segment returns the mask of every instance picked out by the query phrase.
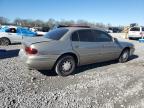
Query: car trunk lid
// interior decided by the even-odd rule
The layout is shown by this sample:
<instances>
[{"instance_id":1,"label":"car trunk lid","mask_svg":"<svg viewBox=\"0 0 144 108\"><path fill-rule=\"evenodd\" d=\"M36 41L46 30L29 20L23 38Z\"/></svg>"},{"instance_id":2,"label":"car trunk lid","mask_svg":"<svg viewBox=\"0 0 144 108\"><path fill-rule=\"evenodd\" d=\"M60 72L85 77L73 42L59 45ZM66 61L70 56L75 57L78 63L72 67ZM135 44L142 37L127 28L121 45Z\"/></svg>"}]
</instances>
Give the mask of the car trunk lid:
<instances>
[{"instance_id":1,"label":"car trunk lid","mask_svg":"<svg viewBox=\"0 0 144 108\"><path fill-rule=\"evenodd\" d=\"M25 46L30 46L30 45L38 43L47 42L51 41L52 40L47 38L41 37L27 37L23 39L22 44L27 45Z\"/></svg>"}]
</instances>

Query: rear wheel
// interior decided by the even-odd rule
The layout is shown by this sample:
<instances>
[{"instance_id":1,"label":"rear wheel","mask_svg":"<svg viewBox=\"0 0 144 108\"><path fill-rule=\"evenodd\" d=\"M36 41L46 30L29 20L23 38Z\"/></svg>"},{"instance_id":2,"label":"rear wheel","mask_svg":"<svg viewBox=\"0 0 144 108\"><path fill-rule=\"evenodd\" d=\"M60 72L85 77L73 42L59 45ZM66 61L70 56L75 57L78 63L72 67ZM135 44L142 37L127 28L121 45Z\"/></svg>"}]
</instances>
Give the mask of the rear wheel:
<instances>
[{"instance_id":1,"label":"rear wheel","mask_svg":"<svg viewBox=\"0 0 144 108\"><path fill-rule=\"evenodd\" d=\"M55 71L58 75L63 76L67 76L71 74L72 74L75 69L76 65L76 63L73 57L68 55L64 56L62 56L57 62L55 66Z\"/></svg>"},{"instance_id":2,"label":"rear wheel","mask_svg":"<svg viewBox=\"0 0 144 108\"><path fill-rule=\"evenodd\" d=\"M129 53L129 49L124 49L121 54L119 58L119 62L122 63L126 62L127 61L128 61L130 51Z\"/></svg>"},{"instance_id":3,"label":"rear wheel","mask_svg":"<svg viewBox=\"0 0 144 108\"><path fill-rule=\"evenodd\" d=\"M4 46L8 46L10 44L10 40L7 38L1 38L0 41L0 45Z\"/></svg>"}]
</instances>

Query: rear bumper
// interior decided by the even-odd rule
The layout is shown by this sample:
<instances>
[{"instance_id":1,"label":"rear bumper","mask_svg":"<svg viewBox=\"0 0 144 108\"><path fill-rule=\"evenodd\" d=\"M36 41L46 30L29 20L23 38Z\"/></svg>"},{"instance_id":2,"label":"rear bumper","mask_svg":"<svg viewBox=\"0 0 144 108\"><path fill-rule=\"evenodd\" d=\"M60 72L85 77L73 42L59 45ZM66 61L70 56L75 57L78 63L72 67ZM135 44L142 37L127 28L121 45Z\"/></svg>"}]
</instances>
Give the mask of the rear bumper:
<instances>
[{"instance_id":1,"label":"rear bumper","mask_svg":"<svg viewBox=\"0 0 144 108\"><path fill-rule=\"evenodd\" d=\"M133 38L138 39L142 37L139 35L128 35L128 38Z\"/></svg>"},{"instance_id":2,"label":"rear bumper","mask_svg":"<svg viewBox=\"0 0 144 108\"><path fill-rule=\"evenodd\" d=\"M33 56L25 54L25 52L21 49L19 53L19 56L21 60L22 61L31 69L44 70L48 70L52 69L56 61L58 56L54 55L53 55L49 57L35 56Z\"/></svg>"}]
</instances>

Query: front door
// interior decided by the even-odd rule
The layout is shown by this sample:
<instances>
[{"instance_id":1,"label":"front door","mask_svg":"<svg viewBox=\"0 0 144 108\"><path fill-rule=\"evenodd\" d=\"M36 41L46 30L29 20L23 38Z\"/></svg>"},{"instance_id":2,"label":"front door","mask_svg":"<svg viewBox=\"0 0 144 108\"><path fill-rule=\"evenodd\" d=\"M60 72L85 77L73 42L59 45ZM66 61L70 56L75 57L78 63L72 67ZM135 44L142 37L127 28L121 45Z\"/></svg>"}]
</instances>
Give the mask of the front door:
<instances>
[{"instance_id":1,"label":"front door","mask_svg":"<svg viewBox=\"0 0 144 108\"><path fill-rule=\"evenodd\" d=\"M108 34L102 31L98 30L93 30L93 34L95 38L95 42L96 40L97 44L100 44L104 47L102 48L101 49L101 53L102 57L101 61L106 61L115 59L119 57L121 51L121 47L119 46L117 42L114 41L112 37Z\"/></svg>"}]
</instances>

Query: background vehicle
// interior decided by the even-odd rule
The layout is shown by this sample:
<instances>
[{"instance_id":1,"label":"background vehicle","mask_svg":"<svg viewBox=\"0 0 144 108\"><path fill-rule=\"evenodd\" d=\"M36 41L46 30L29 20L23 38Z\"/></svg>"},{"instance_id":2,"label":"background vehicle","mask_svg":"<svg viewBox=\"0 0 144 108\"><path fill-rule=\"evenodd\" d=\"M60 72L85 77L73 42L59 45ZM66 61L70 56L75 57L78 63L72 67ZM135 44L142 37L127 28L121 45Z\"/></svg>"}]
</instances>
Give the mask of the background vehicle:
<instances>
[{"instance_id":1,"label":"background vehicle","mask_svg":"<svg viewBox=\"0 0 144 108\"><path fill-rule=\"evenodd\" d=\"M29 29L37 33L38 36L42 36L46 34L50 29L49 27L34 27Z\"/></svg>"},{"instance_id":2,"label":"background vehicle","mask_svg":"<svg viewBox=\"0 0 144 108\"><path fill-rule=\"evenodd\" d=\"M144 27L140 26L142 27L136 26L131 28L130 27L128 34L128 38L130 39L134 38L137 39L141 38L144 34Z\"/></svg>"},{"instance_id":3,"label":"background vehicle","mask_svg":"<svg viewBox=\"0 0 144 108\"><path fill-rule=\"evenodd\" d=\"M134 50L134 45L130 43L118 41L117 39L110 36L110 35L103 31L98 29L94 29L85 27L61 27L63 28L58 28L50 31L43 37L39 37L27 40L27 38L23 43L24 49L20 49L19 55L23 62L27 64L29 68L33 68L39 70L54 69L57 74L62 76L66 76L71 74L74 70L76 66L106 61L118 59L120 63L121 62L125 62L128 60L129 56L133 54Z\"/></svg>"},{"instance_id":4,"label":"background vehicle","mask_svg":"<svg viewBox=\"0 0 144 108\"><path fill-rule=\"evenodd\" d=\"M109 33L118 33L122 32L122 28L118 27L109 27L108 30L105 30Z\"/></svg>"},{"instance_id":5,"label":"background vehicle","mask_svg":"<svg viewBox=\"0 0 144 108\"><path fill-rule=\"evenodd\" d=\"M131 22L130 27L134 27L139 25L136 23L132 23Z\"/></svg>"},{"instance_id":6,"label":"background vehicle","mask_svg":"<svg viewBox=\"0 0 144 108\"><path fill-rule=\"evenodd\" d=\"M4 27L0 29L0 45L8 45L12 43L21 43L21 41L22 41L24 37L32 37L37 36L37 33L35 32L30 31L28 28L18 27L12 26L10 27Z\"/></svg>"}]
</instances>

